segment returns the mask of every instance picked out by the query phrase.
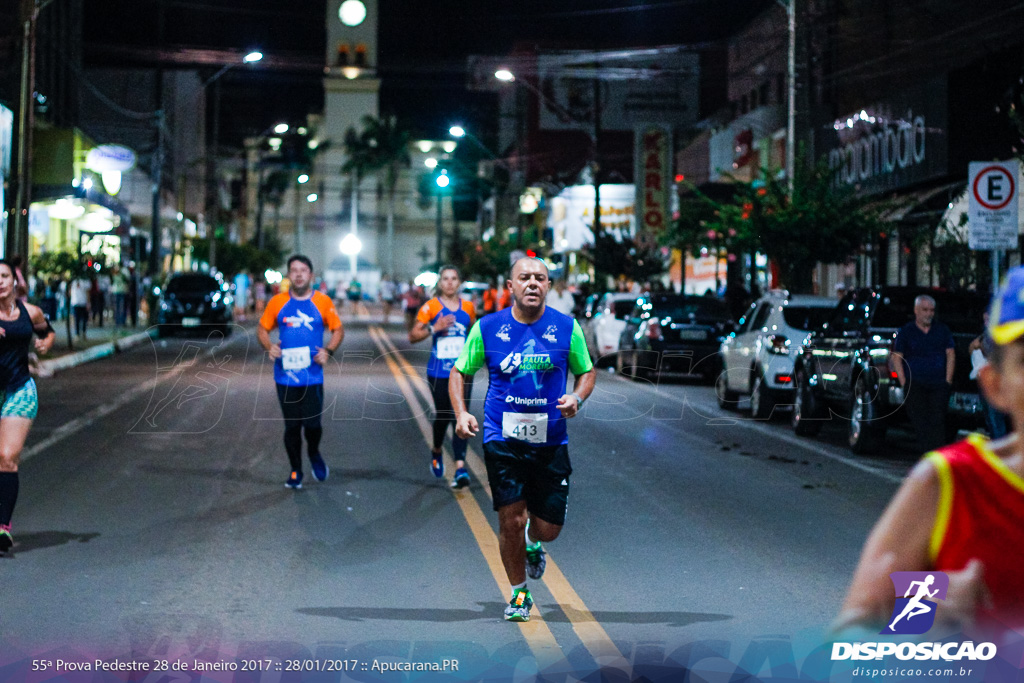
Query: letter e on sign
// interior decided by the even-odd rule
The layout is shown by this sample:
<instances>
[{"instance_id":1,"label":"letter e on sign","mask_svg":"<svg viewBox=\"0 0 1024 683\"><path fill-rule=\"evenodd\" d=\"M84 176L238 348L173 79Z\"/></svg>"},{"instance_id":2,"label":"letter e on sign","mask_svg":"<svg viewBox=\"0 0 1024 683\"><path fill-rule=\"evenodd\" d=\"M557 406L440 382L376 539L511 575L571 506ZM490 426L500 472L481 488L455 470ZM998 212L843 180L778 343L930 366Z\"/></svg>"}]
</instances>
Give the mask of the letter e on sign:
<instances>
[{"instance_id":1,"label":"letter e on sign","mask_svg":"<svg viewBox=\"0 0 1024 683\"><path fill-rule=\"evenodd\" d=\"M981 170L975 178L972 187L972 192L979 203L985 208L991 210L999 210L1005 208L1014 198L1016 187L1015 179L1005 167L998 165L993 165Z\"/></svg>"}]
</instances>

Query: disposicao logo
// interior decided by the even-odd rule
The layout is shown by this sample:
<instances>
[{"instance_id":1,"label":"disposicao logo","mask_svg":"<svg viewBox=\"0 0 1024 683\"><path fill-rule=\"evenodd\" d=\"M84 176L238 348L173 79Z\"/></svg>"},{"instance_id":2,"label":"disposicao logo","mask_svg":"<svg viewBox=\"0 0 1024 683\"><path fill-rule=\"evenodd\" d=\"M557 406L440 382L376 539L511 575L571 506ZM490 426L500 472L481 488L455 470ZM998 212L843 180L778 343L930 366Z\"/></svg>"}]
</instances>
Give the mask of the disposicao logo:
<instances>
[{"instance_id":1,"label":"disposicao logo","mask_svg":"<svg viewBox=\"0 0 1024 683\"><path fill-rule=\"evenodd\" d=\"M890 574L896 597L895 606L887 624L880 634L885 635L921 635L930 630L934 624L939 601L945 600L949 585L949 578L943 571L919 572L903 571ZM879 660L886 656L894 656L901 660L988 661L996 656L997 650L995 644L989 642L977 643L967 642L833 642L831 660Z\"/></svg>"},{"instance_id":2,"label":"disposicao logo","mask_svg":"<svg viewBox=\"0 0 1024 683\"><path fill-rule=\"evenodd\" d=\"M903 571L890 574L896 593L896 602L888 624L880 633L889 634L919 635L925 633L932 628L936 616L937 600L945 600L949 584L948 576L943 572L934 571L930 572Z\"/></svg>"}]
</instances>

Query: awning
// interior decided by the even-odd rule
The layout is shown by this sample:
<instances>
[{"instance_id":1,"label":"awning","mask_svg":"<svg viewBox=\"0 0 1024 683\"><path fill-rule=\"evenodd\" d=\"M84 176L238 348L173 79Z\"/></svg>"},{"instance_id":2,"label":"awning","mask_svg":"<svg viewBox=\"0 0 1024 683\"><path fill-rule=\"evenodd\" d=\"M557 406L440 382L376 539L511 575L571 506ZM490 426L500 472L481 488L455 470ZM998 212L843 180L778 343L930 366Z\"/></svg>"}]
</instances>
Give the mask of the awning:
<instances>
[{"instance_id":1,"label":"awning","mask_svg":"<svg viewBox=\"0 0 1024 683\"><path fill-rule=\"evenodd\" d=\"M936 186L896 195L870 203L866 208L878 210L879 219L886 222L898 222L906 220L923 219L927 211L931 210L933 201L954 192L963 190L965 184L963 180L951 183L946 183ZM935 213L936 224L939 215Z\"/></svg>"}]
</instances>

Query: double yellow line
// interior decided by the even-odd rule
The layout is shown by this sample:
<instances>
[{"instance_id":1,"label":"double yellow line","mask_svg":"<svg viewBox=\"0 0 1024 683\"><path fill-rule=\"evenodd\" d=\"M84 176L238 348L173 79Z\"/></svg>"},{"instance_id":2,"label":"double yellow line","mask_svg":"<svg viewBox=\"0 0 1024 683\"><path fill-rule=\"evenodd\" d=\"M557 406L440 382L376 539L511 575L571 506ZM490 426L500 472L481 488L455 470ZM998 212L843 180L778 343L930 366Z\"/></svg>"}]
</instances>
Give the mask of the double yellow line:
<instances>
[{"instance_id":1,"label":"double yellow line","mask_svg":"<svg viewBox=\"0 0 1024 683\"><path fill-rule=\"evenodd\" d=\"M576 592L549 553L543 581L569 620L576 634L598 664L607 667L621 669L629 673L629 667L621 653ZM502 595L508 595L509 586L500 555L497 538L482 509L468 489L453 489L452 492L481 550ZM413 390L428 404L432 406L432 396L417 372L381 328L371 325L368 332L386 362L410 407L418 404ZM562 660L562 652L550 629L541 616L539 608L535 605L530 621L518 624L541 670ZM488 485L485 464L473 448L467 450L466 463L489 497L493 497ZM432 445L432 432L430 424L423 412L412 410L426 444ZM451 454L445 449L446 467L453 467Z\"/></svg>"}]
</instances>

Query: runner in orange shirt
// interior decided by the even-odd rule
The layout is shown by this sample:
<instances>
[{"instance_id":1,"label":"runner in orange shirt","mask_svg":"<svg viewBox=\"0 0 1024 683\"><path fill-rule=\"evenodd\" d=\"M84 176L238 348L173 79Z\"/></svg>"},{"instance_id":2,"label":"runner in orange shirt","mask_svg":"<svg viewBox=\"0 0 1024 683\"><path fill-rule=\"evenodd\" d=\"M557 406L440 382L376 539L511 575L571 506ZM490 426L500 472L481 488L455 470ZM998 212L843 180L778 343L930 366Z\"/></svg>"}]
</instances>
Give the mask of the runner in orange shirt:
<instances>
[{"instance_id":1,"label":"runner in orange shirt","mask_svg":"<svg viewBox=\"0 0 1024 683\"><path fill-rule=\"evenodd\" d=\"M432 336L431 354L427 370L427 378L432 390L435 408L435 415L433 423L433 447L431 451L431 471L437 479L444 476L442 445L449 426L454 424L455 418L449 394L448 382L454 364L476 319L475 307L471 302L462 300L459 295L462 280L458 269L453 266L445 266L440 269L436 296L425 303L420 309L414 326L409 333L409 340L412 344ZM470 478L465 466L466 441L453 433L452 449L456 467L451 487L458 488L470 485ZM471 383L465 383L464 400L468 401L472 387Z\"/></svg>"}]
</instances>

